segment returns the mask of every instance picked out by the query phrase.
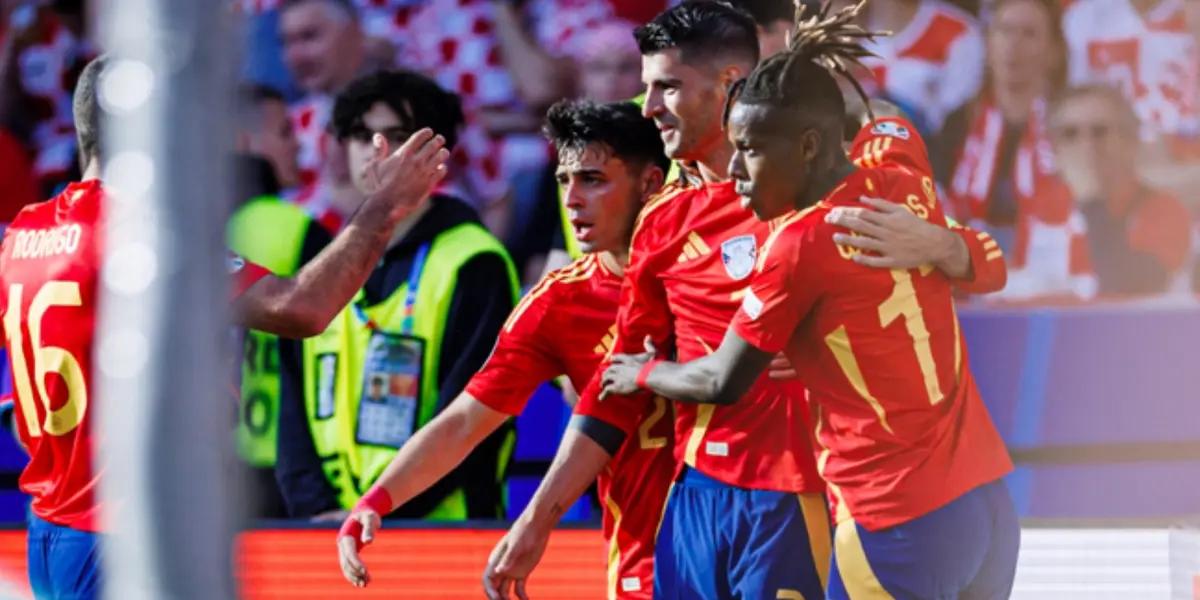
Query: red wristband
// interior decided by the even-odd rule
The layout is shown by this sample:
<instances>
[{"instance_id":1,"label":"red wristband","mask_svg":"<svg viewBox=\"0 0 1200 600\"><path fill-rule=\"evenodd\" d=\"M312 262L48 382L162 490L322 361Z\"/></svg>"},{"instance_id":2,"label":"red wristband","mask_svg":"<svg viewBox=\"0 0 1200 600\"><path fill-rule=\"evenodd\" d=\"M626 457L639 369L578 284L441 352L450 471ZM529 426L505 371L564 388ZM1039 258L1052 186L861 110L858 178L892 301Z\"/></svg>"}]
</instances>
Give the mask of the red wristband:
<instances>
[{"instance_id":1,"label":"red wristband","mask_svg":"<svg viewBox=\"0 0 1200 600\"><path fill-rule=\"evenodd\" d=\"M350 537L354 540L357 550L361 550L364 545L362 541L363 528L362 524L358 519L354 518L354 514L363 510L370 510L378 514L381 518L391 512L394 507L390 494L381 486L373 486L366 494L362 496L340 528L338 535Z\"/></svg>"},{"instance_id":2,"label":"red wristband","mask_svg":"<svg viewBox=\"0 0 1200 600\"><path fill-rule=\"evenodd\" d=\"M636 379L636 384L640 389L649 390L649 386L647 384L647 380L652 370L664 361L658 358L655 358L646 363L639 372Z\"/></svg>"},{"instance_id":3,"label":"red wristband","mask_svg":"<svg viewBox=\"0 0 1200 600\"><path fill-rule=\"evenodd\" d=\"M355 506L355 510L366 509L374 511L382 518L391 512L394 507L392 499L387 490L383 486L375 485L369 489L367 493L363 495Z\"/></svg>"},{"instance_id":4,"label":"red wristband","mask_svg":"<svg viewBox=\"0 0 1200 600\"><path fill-rule=\"evenodd\" d=\"M362 541L363 526L353 515L346 518L343 522L338 533L338 537L349 537L353 539L357 550L361 551L364 545Z\"/></svg>"}]
</instances>

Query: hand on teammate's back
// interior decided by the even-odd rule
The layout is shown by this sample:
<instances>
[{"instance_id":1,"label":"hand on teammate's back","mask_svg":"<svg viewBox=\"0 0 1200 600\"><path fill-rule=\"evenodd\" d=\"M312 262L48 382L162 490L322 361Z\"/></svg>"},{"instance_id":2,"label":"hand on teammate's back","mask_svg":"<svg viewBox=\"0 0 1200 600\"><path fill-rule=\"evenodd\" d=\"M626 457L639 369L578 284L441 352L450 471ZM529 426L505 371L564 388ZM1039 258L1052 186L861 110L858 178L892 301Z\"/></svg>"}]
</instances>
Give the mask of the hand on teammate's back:
<instances>
[{"instance_id":1,"label":"hand on teammate's back","mask_svg":"<svg viewBox=\"0 0 1200 600\"><path fill-rule=\"evenodd\" d=\"M911 269L927 264L939 264L953 249L957 237L947 229L931 223L915 215L905 205L878 198L862 197L863 206L857 207L838 206L832 209L826 217L826 222L849 229L850 233L834 233L833 242L863 251L853 254L852 260L860 264L877 268L896 269Z\"/></svg>"},{"instance_id":2,"label":"hand on teammate's back","mask_svg":"<svg viewBox=\"0 0 1200 600\"><path fill-rule=\"evenodd\" d=\"M364 175L361 179L367 188L363 190L368 196L367 202L385 202L392 208L390 215L395 220L401 220L417 209L446 174L450 152L445 147L445 139L440 135L435 135L431 129L424 128L411 135L397 150L391 151L384 136L376 134L373 139L376 154L364 167Z\"/></svg>"}]
</instances>

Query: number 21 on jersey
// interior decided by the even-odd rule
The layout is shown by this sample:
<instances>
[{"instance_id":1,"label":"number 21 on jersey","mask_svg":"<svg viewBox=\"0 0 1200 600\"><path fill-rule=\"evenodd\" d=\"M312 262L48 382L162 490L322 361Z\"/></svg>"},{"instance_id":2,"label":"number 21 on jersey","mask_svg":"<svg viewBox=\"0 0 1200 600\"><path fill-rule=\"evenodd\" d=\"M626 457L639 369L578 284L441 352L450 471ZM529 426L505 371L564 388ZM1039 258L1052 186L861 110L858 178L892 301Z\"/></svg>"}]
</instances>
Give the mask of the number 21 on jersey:
<instances>
[{"instance_id":1,"label":"number 21 on jersey","mask_svg":"<svg viewBox=\"0 0 1200 600\"><path fill-rule=\"evenodd\" d=\"M88 405L88 394L82 367L76 356L66 349L43 344L42 329L45 314L51 307L78 307L82 305L79 283L70 281L49 281L32 295L27 318L29 342L32 354L28 361L24 349L25 332L22 327L21 313L25 291L24 284L12 284L9 289L7 306L3 321L7 346L11 355L14 383L24 422L31 437L40 437L43 433L54 436L66 435L79 426L82 421ZM66 402L53 410L46 377L53 373L62 379L67 395ZM37 403L44 408L46 415L42 422L38 421Z\"/></svg>"}]
</instances>

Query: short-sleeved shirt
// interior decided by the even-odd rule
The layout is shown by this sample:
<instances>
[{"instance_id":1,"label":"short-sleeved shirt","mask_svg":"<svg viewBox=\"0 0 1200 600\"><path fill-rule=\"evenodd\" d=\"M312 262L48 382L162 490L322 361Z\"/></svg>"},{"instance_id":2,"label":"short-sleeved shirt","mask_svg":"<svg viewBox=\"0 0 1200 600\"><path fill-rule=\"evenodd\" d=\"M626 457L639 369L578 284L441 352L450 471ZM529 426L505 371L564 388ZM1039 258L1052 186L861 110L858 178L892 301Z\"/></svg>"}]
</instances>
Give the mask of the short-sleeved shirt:
<instances>
[{"instance_id":1,"label":"short-sleeved shirt","mask_svg":"<svg viewBox=\"0 0 1200 600\"><path fill-rule=\"evenodd\" d=\"M760 244L769 236L771 225L755 218L752 212L743 208L731 182L694 187L672 186L645 206L635 230L618 319L616 353L643 353L643 341L648 335L662 351L674 351L677 360L684 362L704 356L719 346L749 284ZM825 488L816 472L804 388L800 381L773 381L764 374L742 400L729 406L675 402L675 452L678 465L687 465L732 486L797 493L818 492ZM599 382L597 377L582 394L579 406L598 411L627 430L635 426L636 404L648 402L648 395L616 396L598 402Z\"/></svg>"},{"instance_id":2,"label":"short-sleeved shirt","mask_svg":"<svg viewBox=\"0 0 1200 600\"><path fill-rule=\"evenodd\" d=\"M31 457L18 482L21 490L32 497L31 509L38 517L55 524L87 531L99 530L97 488L100 474L94 467L92 416L96 397L91 383L97 300L103 250L102 218L105 193L97 179L70 185L54 199L24 208L6 231L0 251L0 308L3 312L3 328L14 385L16 428Z\"/></svg>"},{"instance_id":3,"label":"short-sleeved shirt","mask_svg":"<svg viewBox=\"0 0 1200 600\"><path fill-rule=\"evenodd\" d=\"M838 521L850 518L872 531L902 523L941 507L975 487L1002 477L1013 468L971 375L951 293L952 282L932 268L880 271L850 261L856 250L834 244L831 236L838 229L823 219L833 206L856 204L863 194L904 203L915 214L941 226L946 223L940 205L923 177L901 167L857 170L817 205L776 220L776 231L766 243L750 288L732 326L740 337L765 352L785 351L809 388L821 450L818 465L830 488Z\"/></svg>"},{"instance_id":4,"label":"short-sleeved shirt","mask_svg":"<svg viewBox=\"0 0 1200 600\"><path fill-rule=\"evenodd\" d=\"M503 327L490 359L468 384L465 391L480 402L500 412L517 416L539 384L565 374L576 388L582 390L612 347L622 277L611 272L594 253L547 275L521 301ZM598 490L604 510L604 533L610 545L609 577L610 597L631 598L650 598L653 578L653 548L661 510L674 473L671 449L671 419L669 404L660 397L644 412L634 416L637 426L599 476Z\"/></svg>"}]
</instances>

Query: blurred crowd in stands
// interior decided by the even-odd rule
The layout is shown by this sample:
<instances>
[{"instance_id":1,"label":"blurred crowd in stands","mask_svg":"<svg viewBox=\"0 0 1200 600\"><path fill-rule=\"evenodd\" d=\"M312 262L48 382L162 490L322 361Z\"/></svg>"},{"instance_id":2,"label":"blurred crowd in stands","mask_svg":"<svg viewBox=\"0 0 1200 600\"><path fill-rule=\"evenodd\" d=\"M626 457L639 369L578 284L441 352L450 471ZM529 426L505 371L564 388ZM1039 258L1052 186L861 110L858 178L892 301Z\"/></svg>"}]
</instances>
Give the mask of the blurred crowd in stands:
<instances>
[{"instance_id":1,"label":"blurred crowd in stands","mask_svg":"<svg viewBox=\"0 0 1200 600\"><path fill-rule=\"evenodd\" d=\"M1182 0L894 0L869 4L865 24L894 34L875 43L870 73L861 74L871 95L891 101L917 125L929 143L941 191L956 219L992 232L1006 253L1013 273L1007 289L993 299L1058 302L1188 291L1194 278L1195 183L1200 181L1200 5ZM399 68L424 73L461 99L465 118L447 191L468 202L510 251L526 284L536 279L548 250L562 243L551 166L553 154L538 132L544 109L559 98L577 96L603 101L633 98L640 93L640 58L630 30L665 7L667 0L236 0L245 45L238 149L268 163L249 167L250 191L275 191L335 232L361 200L349 180L344 145L328 133L335 95L357 77L380 69ZM82 0L0 0L0 221L8 221L23 204L46 198L76 174L69 94L80 66L99 50L94 2ZM740 0L763 28L763 50L769 54L783 45L793 9L789 0Z\"/></svg>"}]
</instances>

